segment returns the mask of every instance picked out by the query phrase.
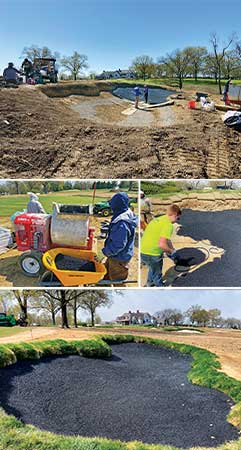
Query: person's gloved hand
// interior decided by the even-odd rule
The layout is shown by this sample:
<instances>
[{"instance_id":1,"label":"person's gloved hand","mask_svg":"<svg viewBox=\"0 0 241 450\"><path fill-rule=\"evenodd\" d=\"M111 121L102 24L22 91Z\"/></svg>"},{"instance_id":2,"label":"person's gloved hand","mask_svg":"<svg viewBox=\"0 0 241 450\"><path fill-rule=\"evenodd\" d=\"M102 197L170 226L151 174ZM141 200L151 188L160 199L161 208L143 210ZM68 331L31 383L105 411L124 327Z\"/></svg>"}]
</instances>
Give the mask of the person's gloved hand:
<instances>
[{"instance_id":1,"label":"person's gloved hand","mask_svg":"<svg viewBox=\"0 0 241 450\"><path fill-rule=\"evenodd\" d=\"M176 260L178 258L177 251L175 250L171 253L167 255L175 262L175 258Z\"/></svg>"},{"instance_id":2,"label":"person's gloved hand","mask_svg":"<svg viewBox=\"0 0 241 450\"><path fill-rule=\"evenodd\" d=\"M106 255L104 255L103 251L100 250L96 256L95 257L96 261L100 262L104 262L105 258L106 260Z\"/></svg>"}]
</instances>

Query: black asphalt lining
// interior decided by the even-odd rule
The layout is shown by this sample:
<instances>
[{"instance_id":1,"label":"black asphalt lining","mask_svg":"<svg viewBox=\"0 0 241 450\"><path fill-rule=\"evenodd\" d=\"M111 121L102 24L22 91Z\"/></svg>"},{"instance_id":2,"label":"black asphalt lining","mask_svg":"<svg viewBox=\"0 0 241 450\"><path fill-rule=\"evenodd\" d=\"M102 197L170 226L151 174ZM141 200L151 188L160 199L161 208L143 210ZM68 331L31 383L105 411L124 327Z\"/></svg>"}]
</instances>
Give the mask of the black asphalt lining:
<instances>
[{"instance_id":1,"label":"black asphalt lining","mask_svg":"<svg viewBox=\"0 0 241 450\"><path fill-rule=\"evenodd\" d=\"M30 423L42 429L66 435L99 436L126 441L140 440L146 443L166 444L186 448L194 446L216 446L224 442L239 438L238 430L226 421L226 417L233 403L227 396L220 392L192 384L188 381L187 376L192 358L179 352L145 344L130 343L113 346L113 357L109 360L89 359L78 356L59 357L42 360L35 362L24 361L0 370L0 406L26 423Z\"/></svg>"},{"instance_id":2,"label":"black asphalt lining","mask_svg":"<svg viewBox=\"0 0 241 450\"><path fill-rule=\"evenodd\" d=\"M191 273L189 273L184 277L177 278L172 284L173 286L192 287L241 287L241 267L239 254L241 254L241 210L211 211L197 211L189 209L183 209L180 221L182 226L178 232L179 236L189 236L198 242L202 240L209 240L212 246L224 249L225 253L221 257L217 256L213 262L208 262L204 265ZM209 252L215 255L215 249L211 249Z\"/></svg>"},{"instance_id":3,"label":"black asphalt lining","mask_svg":"<svg viewBox=\"0 0 241 450\"><path fill-rule=\"evenodd\" d=\"M148 103L153 104L157 104L161 103L166 102L169 96L176 93L176 91L163 89L161 88L149 88L148 91ZM114 90L113 94L117 96L117 97L124 98L131 101L135 101L135 94L134 89L134 85L131 87L120 87ZM140 100L143 101L144 99L144 88L140 86L140 93L141 91Z\"/></svg>"}]
</instances>

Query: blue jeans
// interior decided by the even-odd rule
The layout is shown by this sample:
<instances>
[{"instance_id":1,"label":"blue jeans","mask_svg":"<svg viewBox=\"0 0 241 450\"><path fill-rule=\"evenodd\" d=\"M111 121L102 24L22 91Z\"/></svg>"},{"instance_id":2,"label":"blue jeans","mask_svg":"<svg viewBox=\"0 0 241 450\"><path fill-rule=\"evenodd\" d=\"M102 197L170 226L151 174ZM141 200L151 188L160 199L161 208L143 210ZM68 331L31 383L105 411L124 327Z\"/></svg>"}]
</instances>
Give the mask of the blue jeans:
<instances>
[{"instance_id":1,"label":"blue jeans","mask_svg":"<svg viewBox=\"0 0 241 450\"><path fill-rule=\"evenodd\" d=\"M141 254L141 259L143 263L147 265L149 269L148 274L147 281L146 285L149 287L152 286L159 287L164 286L164 284L162 278L163 259L162 255L158 256L154 256L143 254Z\"/></svg>"}]
</instances>

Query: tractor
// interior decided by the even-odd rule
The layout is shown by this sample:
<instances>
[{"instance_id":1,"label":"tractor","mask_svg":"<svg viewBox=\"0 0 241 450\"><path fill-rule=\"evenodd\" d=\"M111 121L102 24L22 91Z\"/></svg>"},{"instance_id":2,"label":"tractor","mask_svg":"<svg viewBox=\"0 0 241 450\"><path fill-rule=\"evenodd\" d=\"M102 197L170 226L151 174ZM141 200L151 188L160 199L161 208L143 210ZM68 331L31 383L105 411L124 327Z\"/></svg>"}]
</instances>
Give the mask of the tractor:
<instances>
[{"instance_id":1,"label":"tractor","mask_svg":"<svg viewBox=\"0 0 241 450\"><path fill-rule=\"evenodd\" d=\"M43 81L47 80L51 83L57 83L58 79L58 75L57 77L58 72L55 64L57 59L53 58L35 58L33 64L34 78L36 79L37 77Z\"/></svg>"},{"instance_id":2,"label":"tractor","mask_svg":"<svg viewBox=\"0 0 241 450\"><path fill-rule=\"evenodd\" d=\"M18 324L13 314L11 314L7 315L6 313L2 312L0 312L0 326L8 327L12 327Z\"/></svg>"}]
</instances>

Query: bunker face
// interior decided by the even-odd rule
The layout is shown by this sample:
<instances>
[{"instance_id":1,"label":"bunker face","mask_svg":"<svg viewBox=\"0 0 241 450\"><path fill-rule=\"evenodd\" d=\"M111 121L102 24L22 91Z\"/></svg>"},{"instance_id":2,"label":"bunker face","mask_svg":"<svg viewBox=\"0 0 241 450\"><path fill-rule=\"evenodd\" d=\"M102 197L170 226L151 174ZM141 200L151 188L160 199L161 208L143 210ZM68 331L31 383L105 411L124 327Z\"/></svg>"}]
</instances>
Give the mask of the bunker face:
<instances>
[{"instance_id":1,"label":"bunker face","mask_svg":"<svg viewBox=\"0 0 241 450\"><path fill-rule=\"evenodd\" d=\"M187 380L187 373L190 368L191 357L177 352L143 344L122 344L114 347L112 360L96 360L73 356L48 359L37 363L25 362L0 370L0 404L8 413L13 414L27 423L31 423L40 428L58 433L71 435L96 436L125 440L140 440L147 443L159 443L188 448L194 446L217 446L225 441L238 438L238 431L225 420L232 404L228 397L217 391L193 385Z\"/></svg>"},{"instance_id":2,"label":"bunker face","mask_svg":"<svg viewBox=\"0 0 241 450\"><path fill-rule=\"evenodd\" d=\"M151 104L155 104L162 103L167 101L167 99L170 95L175 93L175 91L165 90L167 89L155 88L149 88L148 93L148 102ZM120 87L114 90L113 94L121 98L125 98L125 99L133 101L135 100L134 85L131 87ZM141 94L140 100L144 99L144 88L140 88Z\"/></svg>"},{"instance_id":3,"label":"bunker face","mask_svg":"<svg viewBox=\"0 0 241 450\"><path fill-rule=\"evenodd\" d=\"M241 241L240 237L241 229L241 210L213 211L196 211L189 209L183 210L180 222L183 225L177 234L184 236L189 236L196 241L208 240L215 246L224 249L224 253L221 258L217 257L213 262L207 263L193 272L184 277L179 278L174 281L173 286L220 287L241 287L241 266L239 262L239 257L241 250ZM215 252L214 248L209 250Z\"/></svg>"}]
</instances>

